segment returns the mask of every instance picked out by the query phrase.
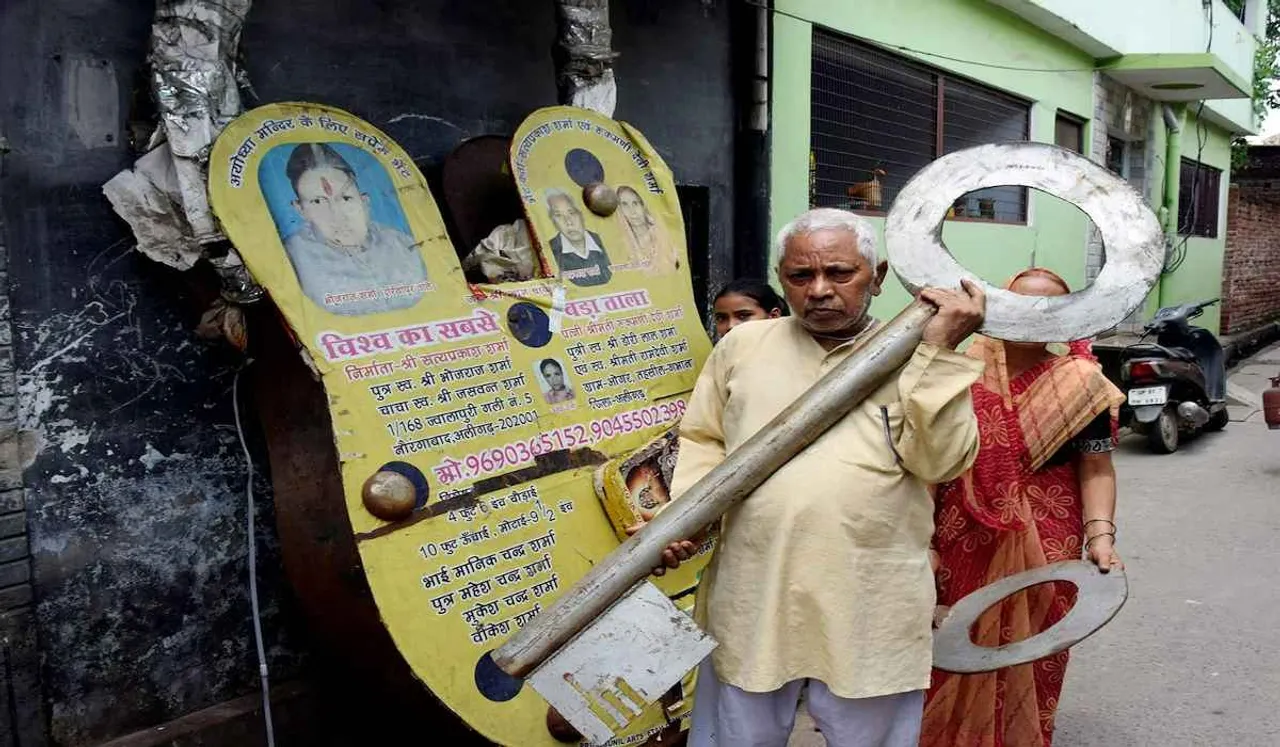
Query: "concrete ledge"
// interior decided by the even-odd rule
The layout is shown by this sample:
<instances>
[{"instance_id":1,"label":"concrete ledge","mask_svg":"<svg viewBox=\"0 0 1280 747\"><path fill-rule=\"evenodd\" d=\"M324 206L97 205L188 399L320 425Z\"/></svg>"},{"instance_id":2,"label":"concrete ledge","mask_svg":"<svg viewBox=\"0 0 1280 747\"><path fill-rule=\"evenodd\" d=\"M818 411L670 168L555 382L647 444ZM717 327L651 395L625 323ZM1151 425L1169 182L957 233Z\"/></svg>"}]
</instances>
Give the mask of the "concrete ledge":
<instances>
[{"instance_id":1,"label":"concrete ledge","mask_svg":"<svg viewBox=\"0 0 1280 747\"><path fill-rule=\"evenodd\" d=\"M1280 320L1276 320L1241 333L1236 333L1226 336L1224 343L1224 351L1226 355L1229 368L1244 358L1275 341L1280 339Z\"/></svg>"},{"instance_id":2,"label":"concrete ledge","mask_svg":"<svg viewBox=\"0 0 1280 747\"><path fill-rule=\"evenodd\" d=\"M183 745L221 745L241 747L265 742L262 721L262 697L259 691L181 716L169 722L101 743L96 747L161 747ZM282 725L278 708L283 712L292 703L311 694L311 689L306 682L295 681L273 686L270 692L273 713L276 717L277 737L281 737Z\"/></svg>"}]
</instances>

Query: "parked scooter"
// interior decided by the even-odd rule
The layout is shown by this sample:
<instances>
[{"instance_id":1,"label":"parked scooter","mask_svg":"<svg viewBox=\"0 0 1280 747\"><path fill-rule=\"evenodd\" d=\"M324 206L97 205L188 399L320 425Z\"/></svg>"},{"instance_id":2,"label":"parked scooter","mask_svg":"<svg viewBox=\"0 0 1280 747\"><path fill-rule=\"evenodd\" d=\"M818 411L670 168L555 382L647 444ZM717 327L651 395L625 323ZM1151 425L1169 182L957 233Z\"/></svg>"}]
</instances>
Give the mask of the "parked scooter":
<instances>
[{"instance_id":1,"label":"parked scooter","mask_svg":"<svg viewBox=\"0 0 1280 747\"><path fill-rule=\"evenodd\" d=\"M1191 325L1189 321L1201 315L1206 308L1219 302L1219 298L1206 301L1162 308L1145 327L1140 341L1126 348L1121 374L1127 393L1127 406L1132 412L1131 427L1147 437L1150 448L1157 453L1168 454L1177 450L1182 436L1202 431L1217 431L1225 427L1230 419L1226 405L1226 377L1224 352L1216 337L1208 330ZM1155 335L1155 343L1145 342L1150 335Z\"/></svg>"}]
</instances>

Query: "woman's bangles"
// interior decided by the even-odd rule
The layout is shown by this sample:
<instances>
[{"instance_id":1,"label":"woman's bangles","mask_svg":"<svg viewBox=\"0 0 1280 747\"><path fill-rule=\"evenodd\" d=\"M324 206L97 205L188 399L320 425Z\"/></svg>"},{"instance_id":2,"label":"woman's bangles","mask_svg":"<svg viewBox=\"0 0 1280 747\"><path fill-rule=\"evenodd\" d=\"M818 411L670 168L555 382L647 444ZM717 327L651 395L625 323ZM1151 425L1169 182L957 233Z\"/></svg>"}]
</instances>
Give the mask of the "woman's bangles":
<instances>
[{"instance_id":1,"label":"woman's bangles","mask_svg":"<svg viewBox=\"0 0 1280 747\"><path fill-rule=\"evenodd\" d=\"M1083 528L1086 539L1085 550L1087 551L1095 541L1103 537L1110 537L1114 543L1116 536L1116 524L1112 521L1108 519L1091 519L1084 523ZM1110 531L1097 532L1097 534L1089 535L1089 526L1096 523L1102 523L1106 524L1110 527Z\"/></svg>"}]
</instances>

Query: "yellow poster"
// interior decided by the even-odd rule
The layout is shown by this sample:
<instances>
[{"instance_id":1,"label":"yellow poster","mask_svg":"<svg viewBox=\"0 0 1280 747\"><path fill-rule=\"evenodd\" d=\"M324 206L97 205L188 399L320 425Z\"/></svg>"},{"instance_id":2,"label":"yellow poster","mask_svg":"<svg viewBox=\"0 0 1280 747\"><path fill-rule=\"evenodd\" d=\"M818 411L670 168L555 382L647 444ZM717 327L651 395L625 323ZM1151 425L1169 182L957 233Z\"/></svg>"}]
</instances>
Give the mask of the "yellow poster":
<instances>
[{"instance_id":1,"label":"yellow poster","mask_svg":"<svg viewBox=\"0 0 1280 747\"><path fill-rule=\"evenodd\" d=\"M351 523L380 616L407 662L430 690L484 736L503 745L550 745L546 703L528 686L507 702L488 701L476 688L476 663L552 602L619 543L619 529L597 496L596 483L608 482L608 460L619 462L675 426L710 346L693 303L681 217L670 172L646 140L628 126L583 110L556 107L535 112L513 138L511 165L540 257L539 278L502 285L469 285L423 177L403 150L378 130L346 112L314 104L290 103L261 107L235 120L218 139L210 159L210 197L217 216L256 279L267 289L323 378ZM364 483L379 472L394 472L412 483L413 511L394 521L378 519L364 505ZM612 744L636 744L672 717L657 705ZM690 592L706 555L659 582L672 597ZM635 491L648 505L666 499L651 473Z\"/></svg>"}]
</instances>

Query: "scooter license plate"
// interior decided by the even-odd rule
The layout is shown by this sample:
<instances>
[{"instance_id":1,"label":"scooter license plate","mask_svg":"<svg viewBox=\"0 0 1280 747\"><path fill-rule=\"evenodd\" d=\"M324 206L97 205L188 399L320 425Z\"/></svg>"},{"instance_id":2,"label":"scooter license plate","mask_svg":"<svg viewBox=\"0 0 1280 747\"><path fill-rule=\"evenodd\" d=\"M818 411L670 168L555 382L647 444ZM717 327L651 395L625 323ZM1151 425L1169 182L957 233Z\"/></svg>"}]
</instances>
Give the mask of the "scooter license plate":
<instances>
[{"instance_id":1,"label":"scooter license plate","mask_svg":"<svg viewBox=\"0 0 1280 747\"><path fill-rule=\"evenodd\" d=\"M1162 386L1150 387L1131 389L1128 394L1128 403L1132 406L1138 407L1143 406L1162 405L1166 403L1167 399L1167 388Z\"/></svg>"}]
</instances>

